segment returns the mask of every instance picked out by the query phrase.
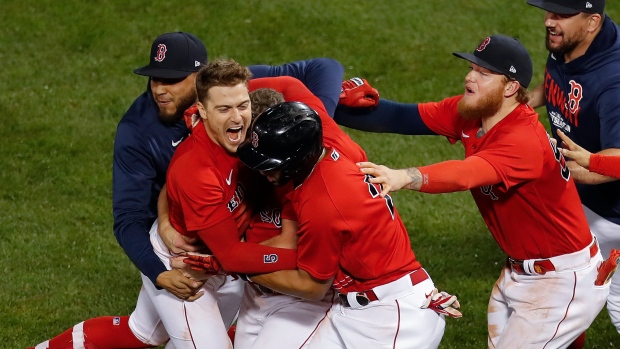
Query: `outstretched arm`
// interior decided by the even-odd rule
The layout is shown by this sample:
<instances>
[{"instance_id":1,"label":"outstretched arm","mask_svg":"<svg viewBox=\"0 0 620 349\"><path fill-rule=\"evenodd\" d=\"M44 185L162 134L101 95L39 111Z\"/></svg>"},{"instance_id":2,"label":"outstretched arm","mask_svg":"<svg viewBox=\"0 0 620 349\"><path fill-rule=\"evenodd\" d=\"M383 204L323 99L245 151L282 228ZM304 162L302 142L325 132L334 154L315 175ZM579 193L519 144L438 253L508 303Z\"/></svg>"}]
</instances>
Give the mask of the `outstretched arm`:
<instances>
[{"instance_id":1,"label":"outstretched arm","mask_svg":"<svg viewBox=\"0 0 620 349\"><path fill-rule=\"evenodd\" d=\"M499 183L501 179L493 167L485 160L476 156L471 156L464 160L452 160L426 166L396 170L369 162L357 163L363 173L373 176L370 180L371 183L381 184L383 189L380 195L383 197L391 191L396 191L402 188L430 193L444 193L462 191L477 187Z\"/></svg>"},{"instance_id":2,"label":"outstretched arm","mask_svg":"<svg viewBox=\"0 0 620 349\"><path fill-rule=\"evenodd\" d=\"M381 99L377 107L371 110L367 108L351 108L339 105L334 116L334 120L340 125L359 130L380 133L392 133L408 135L436 135L436 133L430 130L422 120L417 104L400 103L384 99Z\"/></svg>"},{"instance_id":3,"label":"outstretched arm","mask_svg":"<svg viewBox=\"0 0 620 349\"><path fill-rule=\"evenodd\" d=\"M338 61L328 58L318 58L288 63L279 66L255 65L249 67L252 73L254 78L282 76L291 76L303 82L310 91L322 101L329 115L333 117L340 95L342 82L344 77L344 68Z\"/></svg>"}]
</instances>

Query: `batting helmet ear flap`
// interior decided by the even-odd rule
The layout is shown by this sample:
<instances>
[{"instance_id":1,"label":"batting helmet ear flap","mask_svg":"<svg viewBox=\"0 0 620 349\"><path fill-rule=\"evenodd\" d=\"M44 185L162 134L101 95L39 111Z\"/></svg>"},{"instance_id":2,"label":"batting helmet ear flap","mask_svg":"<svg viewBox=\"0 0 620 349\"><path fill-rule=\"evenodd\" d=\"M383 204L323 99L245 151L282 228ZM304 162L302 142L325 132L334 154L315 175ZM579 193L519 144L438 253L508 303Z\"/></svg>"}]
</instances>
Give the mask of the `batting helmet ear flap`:
<instances>
[{"instance_id":1,"label":"batting helmet ear flap","mask_svg":"<svg viewBox=\"0 0 620 349\"><path fill-rule=\"evenodd\" d=\"M315 110L300 102L284 102L271 107L259 115L252 124L246 140L239 146L237 153L241 161L250 168L262 171L276 170L281 172L279 184L284 184L292 179L298 185L309 175L320 157L323 150L322 137L322 127L320 118Z\"/></svg>"}]
</instances>

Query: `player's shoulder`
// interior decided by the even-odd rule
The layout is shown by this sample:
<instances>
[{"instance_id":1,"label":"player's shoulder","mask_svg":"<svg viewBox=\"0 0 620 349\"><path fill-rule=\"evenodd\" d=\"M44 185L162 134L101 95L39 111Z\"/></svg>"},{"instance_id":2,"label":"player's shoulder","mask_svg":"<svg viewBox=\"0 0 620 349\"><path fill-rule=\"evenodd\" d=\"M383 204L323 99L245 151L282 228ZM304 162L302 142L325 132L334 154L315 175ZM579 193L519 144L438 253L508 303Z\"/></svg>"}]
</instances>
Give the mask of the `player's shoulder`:
<instances>
[{"instance_id":1,"label":"player's shoulder","mask_svg":"<svg viewBox=\"0 0 620 349\"><path fill-rule=\"evenodd\" d=\"M125 113L119 122L117 128L117 132L122 132L125 134L146 134L150 128L159 123L158 116L158 111L156 106L153 101L151 95L147 92L145 92L136 99Z\"/></svg>"}]
</instances>

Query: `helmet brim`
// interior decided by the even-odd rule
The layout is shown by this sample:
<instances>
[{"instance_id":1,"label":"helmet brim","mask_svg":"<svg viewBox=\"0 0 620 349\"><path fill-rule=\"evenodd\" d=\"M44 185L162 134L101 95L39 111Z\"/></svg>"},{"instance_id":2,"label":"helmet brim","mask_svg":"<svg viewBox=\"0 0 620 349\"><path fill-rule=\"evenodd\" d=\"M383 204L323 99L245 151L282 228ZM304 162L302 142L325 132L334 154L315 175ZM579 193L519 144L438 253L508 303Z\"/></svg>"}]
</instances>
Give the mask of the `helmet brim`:
<instances>
[{"instance_id":1,"label":"helmet brim","mask_svg":"<svg viewBox=\"0 0 620 349\"><path fill-rule=\"evenodd\" d=\"M238 147L237 151L237 155L242 163L244 163L248 167L255 170L262 171L267 171L276 169L282 165L282 161L278 159L271 158L257 151L249 142L245 142Z\"/></svg>"}]
</instances>

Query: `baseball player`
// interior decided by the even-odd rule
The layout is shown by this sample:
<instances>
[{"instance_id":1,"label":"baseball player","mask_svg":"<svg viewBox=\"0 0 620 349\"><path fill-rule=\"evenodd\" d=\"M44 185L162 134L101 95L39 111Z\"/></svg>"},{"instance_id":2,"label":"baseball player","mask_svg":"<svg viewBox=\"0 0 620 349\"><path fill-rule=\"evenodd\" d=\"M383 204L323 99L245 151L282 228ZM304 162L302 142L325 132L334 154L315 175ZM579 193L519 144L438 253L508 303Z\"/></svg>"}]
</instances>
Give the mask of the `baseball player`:
<instances>
[{"instance_id":1,"label":"baseball player","mask_svg":"<svg viewBox=\"0 0 620 349\"><path fill-rule=\"evenodd\" d=\"M500 35L494 35L484 39L473 53L457 53L453 55L471 62L471 70L465 78L465 91L463 95L445 99L441 102L403 105L413 123L423 123L426 132L446 136L451 143L461 141L465 149L465 160L443 162L427 166L396 170L370 163L360 164L364 173L374 176L369 182L384 185L380 195L403 188L430 193L442 193L470 190L487 226L502 250L508 255L507 262L492 291L488 309L488 348L565 348L587 329L604 305L610 284L596 285L597 268L603 261L596 240L589 231L585 216L580 208L578 195L563 156L545 131L536 114L528 105L528 93L526 89L532 78L532 61L526 49L515 39ZM387 123L393 119L385 115Z\"/></svg>"},{"instance_id":2,"label":"baseball player","mask_svg":"<svg viewBox=\"0 0 620 349\"><path fill-rule=\"evenodd\" d=\"M332 305L334 298L334 292L327 292L321 300L312 301L278 293L257 284L249 282L244 286L244 294L240 309L235 340L235 348L273 348L274 338L278 338L278 348L300 348L309 338ZM364 151L344 133L330 117L319 99L310 92L299 80L289 77L275 77L250 80L251 95L263 91L265 103L260 108L261 100L252 99L253 115L258 115L272 105L285 101L297 101L305 103L317 112L324 126L324 143L330 145L339 145L340 149L355 161L363 161L367 158ZM265 240L265 231L270 232L260 227L275 221L280 221L281 209L277 206L273 215L274 208L268 208L256 216L257 221L246 233L247 242L259 242ZM271 235L280 233L279 229L271 231ZM286 330L287 336L282 336L282 329ZM293 229L294 235L298 229Z\"/></svg>"},{"instance_id":3,"label":"baseball player","mask_svg":"<svg viewBox=\"0 0 620 349\"><path fill-rule=\"evenodd\" d=\"M253 123L250 136L238 149L239 159L249 167L259 171L273 184L288 187L287 204L283 207L282 218L296 221L298 225L298 269L254 276L252 280L278 292L314 300L322 299L333 285L338 294L339 302L335 303L308 343L308 348L361 348L365 346L380 348L404 347L417 348L437 348L443 334L445 323L443 316L424 307L427 297L433 294L434 284L411 250L408 234L389 196L378 199L380 188L370 183L353 162L335 147L327 148L323 146L323 135L320 116L313 110L301 102L287 102L275 106L262 113Z\"/></svg>"},{"instance_id":4,"label":"baseball player","mask_svg":"<svg viewBox=\"0 0 620 349\"><path fill-rule=\"evenodd\" d=\"M178 271L167 269L154 252L149 237L149 229L156 217L157 196L165 181L165 174L174 150L187 135L187 128L182 118L183 110L196 101L194 82L197 70L206 62L207 54L203 43L192 34L180 32L162 34L151 45L150 64L134 72L149 77L148 90L136 100L119 123L115 141L113 180L114 231L119 243L144 276L142 281L156 286L157 290L166 290L176 297L190 301L200 297L202 283L188 278ZM50 340L41 343L36 348L64 348L71 345L93 345L112 348L135 348L164 344L168 339L168 334L160 321L129 328L127 316L89 318ZM339 63L330 59L314 59L277 66L251 66L250 70L257 77L266 76L291 75L308 84L329 110L333 111L338 100L343 69ZM194 251L200 248L179 235L171 235L163 239L172 252ZM230 307L220 307L227 324L232 323L237 311ZM240 290L230 292L230 300L240 301ZM143 289L138 301L138 308L146 296ZM217 299L224 299L222 291Z\"/></svg>"},{"instance_id":5,"label":"baseball player","mask_svg":"<svg viewBox=\"0 0 620 349\"><path fill-rule=\"evenodd\" d=\"M620 69L620 28L604 13L605 0L578 1L574 0L528 0L527 3L545 10L544 21L547 33L545 43L549 52L543 83L533 90L531 105L536 108L545 105L553 134L560 130L585 149L598 156L620 156ZM613 248L620 248L620 182L612 176L598 174L579 166L573 161L567 161L568 166L575 181L591 231L597 237L603 256L607 257ZM620 275L615 275L612 280L607 305L607 310L616 329L620 332Z\"/></svg>"}]
</instances>

